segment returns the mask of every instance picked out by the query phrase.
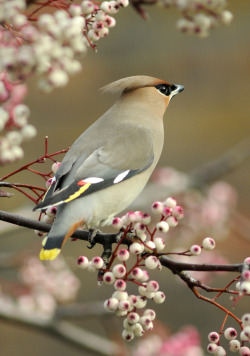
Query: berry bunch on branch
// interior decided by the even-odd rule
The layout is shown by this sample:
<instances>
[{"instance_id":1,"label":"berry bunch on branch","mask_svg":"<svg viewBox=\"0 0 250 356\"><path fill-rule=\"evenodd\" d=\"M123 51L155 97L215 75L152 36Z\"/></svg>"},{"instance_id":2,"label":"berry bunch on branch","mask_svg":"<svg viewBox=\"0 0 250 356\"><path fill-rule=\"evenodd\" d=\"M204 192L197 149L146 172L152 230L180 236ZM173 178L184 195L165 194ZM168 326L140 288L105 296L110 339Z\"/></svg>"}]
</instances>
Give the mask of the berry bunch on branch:
<instances>
[{"instance_id":1,"label":"berry bunch on branch","mask_svg":"<svg viewBox=\"0 0 250 356\"><path fill-rule=\"evenodd\" d=\"M103 248L103 254L89 258L85 255L77 257L77 264L80 268L97 275L98 285L106 285L113 289L109 298L104 301L104 309L122 319L123 326L122 337L129 342L136 337L140 337L154 329L156 314L153 305L168 302L167 293L164 286L160 287L159 283L156 278L152 279L150 275L154 269L160 271L167 269L179 277L183 281L196 297L224 312L225 316L220 327L215 331L210 332L208 337L209 341L207 349L209 353L219 356L226 355L226 349L237 352L241 355L248 355L249 330L249 314L245 314L241 317L236 315L234 311L220 303L219 299L226 294L230 296L232 307L236 306L241 299L250 295L250 274L249 270L250 262L249 257L241 264L218 263L208 264L194 262L207 253L213 254L216 243L212 237L205 237L200 244L191 244L187 249L180 251L175 251L168 247L172 230L178 229L184 216L184 210L172 197L165 200L152 203L150 214L139 211L130 211L121 216L113 219L112 225L118 232L111 234L97 232L91 247L94 248L95 244L101 244ZM49 184L60 163L54 160L60 152L48 154L47 139L45 139L45 155L3 178L13 176L23 170L28 170L32 174L37 174ZM15 220L11 213L0 212L0 219L19 224L36 230L36 234L43 237L49 230L56 216L56 207L48 209L38 216L40 221L19 217ZM234 273L238 274L227 285L220 288L215 288L202 282L194 273L207 274L221 271ZM42 311L38 296L31 294L28 299L24 298L18 302L21 308L27 307L26 303L33 305L34 312ZM42 173L31 168L35 164L44 162L46 158L53 161L51 169L48 173ZM38 195L35 199L28 193L24 194L36 204L42 197L46 189L26 185L28 189ZM52 318L57 309L57 302L52 294L50 302L50 307L46 312L46 318ZM79 229L72 237L72 241L81 240L89 241L89 233ZM199 291L215 294L211 299ZM193 260L189 262L181 261L185 257ZM236 328L231 325L229 319L236 324ZM225 339L229 341L228 346L223 344ZM75 297L79 287L76 282Z\"/></svg>"}]
</instances>

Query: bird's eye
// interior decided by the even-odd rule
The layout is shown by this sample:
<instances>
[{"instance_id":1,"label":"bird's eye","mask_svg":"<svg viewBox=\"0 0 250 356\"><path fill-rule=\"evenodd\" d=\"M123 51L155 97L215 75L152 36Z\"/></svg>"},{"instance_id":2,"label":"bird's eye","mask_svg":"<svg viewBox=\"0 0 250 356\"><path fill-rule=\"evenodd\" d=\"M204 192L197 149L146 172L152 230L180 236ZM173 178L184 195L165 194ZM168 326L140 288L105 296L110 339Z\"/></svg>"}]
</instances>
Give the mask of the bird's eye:
<instances>
[{"instance_id":1,"label":"bird's eye","mask_svg":"<svg viewBox=\"0 0 250 356\"><path fill-rule=\"evenodd\" d=\"M159 84L154 87L158 90L158 91L164 95L169 96L171 94L171 90L172 91L170 86L166 84Z\"/></svg>"}]
</instances>

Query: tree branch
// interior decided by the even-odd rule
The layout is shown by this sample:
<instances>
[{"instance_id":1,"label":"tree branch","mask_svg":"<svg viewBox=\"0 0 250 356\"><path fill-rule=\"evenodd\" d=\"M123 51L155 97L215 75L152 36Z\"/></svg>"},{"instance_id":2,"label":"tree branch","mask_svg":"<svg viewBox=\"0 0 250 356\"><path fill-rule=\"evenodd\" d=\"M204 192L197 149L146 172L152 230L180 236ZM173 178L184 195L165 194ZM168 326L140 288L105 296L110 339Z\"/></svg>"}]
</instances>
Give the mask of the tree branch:
<instances>
[{"instance_id":1,"label":"tree branch","mask_svg":"<svg viewBox=\"0 0 250 356\"><path fill-rule=\"evenodd\" d=\"M179 274L183 271L214 271L212 272L224 271L241 273L243 268L244 268L244 264L228 264L222 265L210 264L212 265L204 264L200 264L186 263L173 260L166 256L161 256L160 258L161 264L171 270L175 274ZM18 215L0 210L0 220L5 221L10 223L28 228L37 230L45 232L49 232L51 228L51 225L43 222L28 218ZM118 234L114 234L102 233L98 232L95 237L95 243L108 245L112 245L113 243L117 243L117 238ZM86 241L88 241L89 235L89 231L82 231L78 230L70 237ZM125 239L121 242L124 244L129 244L132 242Z\"/></svg>"},{"instance_id":2,"label":"tree branch","mask_svg":"<svg viewBox=\"0 0 250 356\"><path fill-rule=\"evenodd\" d=\"M49 232L51 228L52 225L36 220L19 215L8 212L7 212L0 210L0 220L13 224L28 228L45 232ZM118 234L97 233L95 237L95 242L98 243L103 244L103 240L109 241L111 244L117 242L116 238ZM70 237L86 241L88 241L89 233L88 231L78 230Z\"/></svg>"},{"instance_id":3,"label":"tree branch","mask_svg":"<svg viewBox=\"0 0 250 356\"><path fill-rule=\"evenodd\" d=\"M164 256L163 255L160 259L161 264L171 270L173 274L178 274L179 276L182 271L207 271L216 272L221 271L234 272L241 273L241 272L244 267L244 263L240 264L227 264L223 265L209 264L196 264L180 262L173 260L168 257Z\"/></svg>"}]
</instances>

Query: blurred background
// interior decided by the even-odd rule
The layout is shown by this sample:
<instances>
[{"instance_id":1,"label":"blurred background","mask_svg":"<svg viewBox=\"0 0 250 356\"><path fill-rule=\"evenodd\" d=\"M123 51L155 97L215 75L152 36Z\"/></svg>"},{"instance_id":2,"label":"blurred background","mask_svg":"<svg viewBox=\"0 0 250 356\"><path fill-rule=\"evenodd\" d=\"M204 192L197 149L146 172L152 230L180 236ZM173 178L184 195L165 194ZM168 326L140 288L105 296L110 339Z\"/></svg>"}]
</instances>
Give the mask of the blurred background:
<instances>
[{"instance_id":1,"label":"blurred background","mask_svg":"<svg viewBox=\"0 0 250 356\"><path fill-rule=\"evenodd\" d=\"M83 61L83 71L71 80L67 88L55 90L51 95L41 94L37 89L35 79L29 82L29 93L26 102L31 109L31 123L39 130L36 139L24 145L25 158L17 164L1 168L1 176L43 155L44 149L44 136L49 136L49 152L54 152L70 146L78 136L83 131L114 103L115 97L101 94L98 89L108 83L126 76L142 74L164 79L172 83L185 85L185 91L172 101L165 116L165 147L158 166L170 166L187 173L205 163L215 159L249 137L250 122L249 117L249 22L250 8L246 0L231 1L228 8L234 15L234 20L229 27L222 27L212 31L210 37L204 40L179 33L174 26L180 14L173 9L165 10L152 6L147 9L151 17L151 21L144 21L130 8L123 9L116 15L117 25L104 40L99 41L97 54L90 49ZM178 330L184 324L194 324L202 334L204 348L208 332L219 327L224 315L203 302L196 300L190 291L180 285L170 273L162 271L159 283L168 296L166 302L157 309L159 317L172 331ZM16 354L20 356L33 355L70 355L92 355L46 335L4 322L0 322L0 343L1 355L7 356ZM249 217L249 159L221 178L232 185L238 194L237 210ZM1 250L15 252L25 249L33 250L36 255L40 246L33 231L20 228L1 236ZM86 272L76 271L82 285L78 301L85 302L109 296L110 290L106 287L97 289L95 278ZM240 262L250 253L249 241L239 238L233 232L226 242L226 249L222 242L218 244L221 250L232 262ZM63 251L73 269L81 245L81 254L86 254L85 243L67 244ZM24 206L27 200L16 192L15 197L1 201L1 209L11 211ZM83 326L96 332L98 326L101 334L105 335L105 325L100 326L96 321L82 321ZM23 173L18 181L42 184L39 180ZM223 279L230 282L230 276L225 276L216 281L217 285L223 285ZM243 310L248 304L243 300L241 304ZM29 205L26 211L31 210L33 205ZM1 223L0 227L5 229L5 225ZM98 248L93 253L97 254Z\"/></svg>"}]
</instances>

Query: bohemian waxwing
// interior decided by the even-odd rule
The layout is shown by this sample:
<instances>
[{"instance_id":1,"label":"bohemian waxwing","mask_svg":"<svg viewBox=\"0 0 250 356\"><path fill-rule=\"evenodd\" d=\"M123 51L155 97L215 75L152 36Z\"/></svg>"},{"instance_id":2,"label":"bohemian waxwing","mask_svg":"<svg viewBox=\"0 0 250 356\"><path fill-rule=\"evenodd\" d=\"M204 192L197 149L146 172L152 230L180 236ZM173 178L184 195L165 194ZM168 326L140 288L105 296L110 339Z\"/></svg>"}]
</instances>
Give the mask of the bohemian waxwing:
<instances>
[{"instance_id":1,"label":"bohemian waxwing","mask_svg":"<svg viewBox=\"0 0 250 356\"><path fill-rule=\"evenodd\" d=\"M53 260L58 256L64 243L81 224L88 229L93 229L99 225L103 226L111 223L113 217L126 208L138 195L142 191L150 177L161 155L164 139L163 116L171 98L183 90L184 86L171 84L163 80L147 76L132 76L112 83L104 87L104 91L115 93L122 92L115 104L107 111L77 139L65 156L42 202L34 208L44 210L52 206L57 206L57 213L56 218L48 235L44 241L44 245L40 253L40 259L46 259Z\"/></svg>"}]
</instances>

